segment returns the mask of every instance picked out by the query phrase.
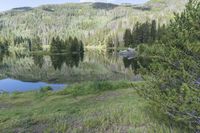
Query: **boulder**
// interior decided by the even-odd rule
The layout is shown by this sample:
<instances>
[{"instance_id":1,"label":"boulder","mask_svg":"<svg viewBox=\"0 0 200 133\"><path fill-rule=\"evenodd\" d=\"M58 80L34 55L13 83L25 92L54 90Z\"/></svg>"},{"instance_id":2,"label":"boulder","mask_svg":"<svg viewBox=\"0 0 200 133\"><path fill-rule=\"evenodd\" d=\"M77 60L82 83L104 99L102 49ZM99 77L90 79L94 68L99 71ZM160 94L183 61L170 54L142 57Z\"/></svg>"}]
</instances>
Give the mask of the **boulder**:
<instances>
[{"instance_id":1,"label":"boulder","mask_svg":"<svg viewBox=\"0 0 200 133\"><path fill-rule=\"evenodd\" d=\"M119 54L121 56L129 59L133 59L133 58L137 57L137 51L136 53L135 49L129 48L126 50L120 51Z\"/></svg>"}]
</instances>

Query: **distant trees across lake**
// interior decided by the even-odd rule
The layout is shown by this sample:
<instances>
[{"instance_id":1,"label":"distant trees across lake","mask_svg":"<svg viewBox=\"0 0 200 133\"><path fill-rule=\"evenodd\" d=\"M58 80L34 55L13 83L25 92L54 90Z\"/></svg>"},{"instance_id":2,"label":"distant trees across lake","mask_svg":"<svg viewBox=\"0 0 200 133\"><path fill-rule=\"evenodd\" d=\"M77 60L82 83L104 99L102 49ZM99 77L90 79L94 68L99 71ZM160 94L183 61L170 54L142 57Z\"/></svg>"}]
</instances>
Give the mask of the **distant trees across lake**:
<instances>
[{"instance_id":1,"label":"distant trees across lake","mask_svg":"<svg viewBox=\"0 0 200 133\"><path fill-rule=\"evenodd\" d=\"M69 37L67 40L63 40L58 37L54 38L53 38L51 43L50 46L50 52L53 53L62 53L66 52L77 53L83 53L84 51L84 45L82 41L77 39L76 37L72 38L73 37Z\"/></svg>"},{"instance_id":2,"label":"distant trees across lake","mask_svg":"<svg viewBox=\"0 0 200 133\"><path fill-rule=\"evenodd\" d=\"M134 29L130 29L130 28L125 30L123 38L125 48L126 47L136 47L140 44L149 43L153 43L157 41L161 40L162 36L164 36L165 32L165 27L164 23L162 26L158 25L157 27L157 24L155 20L152 20L152 21L150 24L147 20L145 23L141 23L137 22L133 28Z\"/></svg>"},{"instance_id":3,"label":"distant trees across lake","mask_svg":"<svg viewBox=\"0 0 200 133\"><path fill-rule=\"evenodd\" d=\"M6 38L0 37L0 53L3 53L8 52L11 47L14 48L18 49L22 48L24 52L25 51L33 52L42 51L43 51L43 45L39 37L37 36L36 36L33 38L26 38L15 36L17 37L11 38ZM78 40L78 38L74 37L75 38L69 37L68 39L64 40L57 36L58 37L53 37L52 40L49 45L50 45L50 47L49 52L54 53L65 53L63 52L79 53L84 52L84 45L82 41L83 40ZM13 49L12 52L14 52Z\"/></svg>"}]
</instances>

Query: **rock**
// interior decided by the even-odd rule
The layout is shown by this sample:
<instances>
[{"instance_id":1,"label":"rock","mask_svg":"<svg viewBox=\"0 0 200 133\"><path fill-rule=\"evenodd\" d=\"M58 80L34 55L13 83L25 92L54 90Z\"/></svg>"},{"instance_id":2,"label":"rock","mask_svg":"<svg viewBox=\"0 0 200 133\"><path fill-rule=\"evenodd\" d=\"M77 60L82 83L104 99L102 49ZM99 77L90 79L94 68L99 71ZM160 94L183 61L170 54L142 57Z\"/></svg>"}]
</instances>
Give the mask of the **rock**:
<instances>
[{"instance_id":1,"label":"rock","mask_svg":"<svg viewBox=\"0 0 200 133\"><path fill-rule=\"evenodd\" d=\"M136 51L134 50L136 49L129 48L126 50L120 51L119 54L120 56L130 59L128 60L135 58L137 55Z\"/></svg>"}]
</instances>

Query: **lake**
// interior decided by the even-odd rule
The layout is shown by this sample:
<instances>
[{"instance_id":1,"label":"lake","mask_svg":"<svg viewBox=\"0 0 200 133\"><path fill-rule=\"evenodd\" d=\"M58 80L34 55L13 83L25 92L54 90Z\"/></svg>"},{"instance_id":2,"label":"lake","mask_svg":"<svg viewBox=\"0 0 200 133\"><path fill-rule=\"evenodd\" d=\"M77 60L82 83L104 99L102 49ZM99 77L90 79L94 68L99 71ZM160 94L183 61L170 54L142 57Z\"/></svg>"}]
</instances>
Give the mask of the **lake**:
<instances>
[{"instance_id":1,"label":"lake","mask_svg":"<svg viewBox=\"0 0 200 133\"><path fill-rule=\"evenodd\" d=\"M54 89L52 90L58 90L62 89L68 85L62 84L50 84L43 82L25 82L21 81L8 78L6 79L0 80L0 93L3 92L21 92L35 90L39 89L43 87L49 86L50 87Z\"/></svg>"},{"instance_id":2,"label":"lake","mask_svg":"<svg viewBox=\"0 0 200 133\"><path fill-rule=\"evenodd\" d=\"M63 88L64 85L69 85L74 83L78 83L86 81L94 81L99 80L97 81L110 80L140 80L140 77L135 74L136 62L133 60L129 60L125 58L120 57L117 52L112 50L104 52L100 51L93 51L89 50L82 54L67 54L69 53L61 54L49 54L51 55L45 54L13 54L1 55L0 62L0 80L0 90L9 92L18 91L23 91L36 90L42 87L46 86L50 86L56 90Z\"/></svg>"}]
</instances>

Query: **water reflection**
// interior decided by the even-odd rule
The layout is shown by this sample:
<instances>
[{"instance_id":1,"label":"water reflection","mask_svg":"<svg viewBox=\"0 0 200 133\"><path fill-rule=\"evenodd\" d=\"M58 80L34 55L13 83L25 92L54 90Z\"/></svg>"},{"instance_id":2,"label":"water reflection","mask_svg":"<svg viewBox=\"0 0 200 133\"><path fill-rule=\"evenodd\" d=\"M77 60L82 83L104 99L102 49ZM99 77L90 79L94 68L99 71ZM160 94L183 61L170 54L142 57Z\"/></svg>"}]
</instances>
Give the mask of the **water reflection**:
<instances>
[{"instance_id":1,"label":"water reflection","mask_svg":"<svg viewBox=\"0 0 200 133\"><path fill-rule=\"evenodd\" d=\"M50 87L54 90L58 90L62 89L68 85L62 84L51 84L43 82L25 82L13 79L8 79L10 78L6 79L0 80L0 93L3 92L22 92L34 90L38 90L43 87L49 86Z\"/></svg>"},{"instance_id":2,"label":"water reflection","mask_svg":"<svg viewBox=\"0 0 200 133\"><path fill-rule=\"evenodd\" d=\"M52 64L53 65L55 69L57 69L61 70L63 64L65 64L70 67L78 67L80 62L83 61L84 55L84 53L76 54L70 53L66 53L68 54L54 54L50 55Z\"/></svg>"},{"instance_id":3,"label":"water reflection","mask_svg":"<svg viewBox=\"0 0 200 133\"><path fill-rule=\"evenodd\" d=\"M147 58L140 57L136 57L131 59L129 59L125 57L121 57L123 61L124 67L127 69L132 69L135 75L138 74L139 74L139 69L142 67L147 67L147 63L148 65L150 60ZM113 58L114 56L117 61L118 57L119 50L115 49L107 49L107 54L108 58Z\"/></svg>"},{"instance_id":4,"label":"water reflection","mask_svg":"<svg viewBox=\"0 0 200 133\"><path fill-rule=\"evenodd\" d=\"M139 74L140 67L141 68L148 68L150 63L153 61L149 58L139 57L137 57L132 59L124 58L123 59L124 67L126 68L130 68L130 66L133 71L134 69L134 74Z\"/></svg>"},{"instance_id":5,"label":"water reflection","mask_svg":"<svg viewBox=\"0 0 200 133\"><path fill-rule=\"evenodd\" d=\"M43 66L44 60L44 55L40 54L33 54L32 57L35 65L39 66L41 68Z\"/></svg>"},{"instance_id":6,"label":"water reflection","mask_svg":"<svg viewBox=\"0 0 200 133\"><path fill-rule=\"evenodd\" d=\"M23 81L41 81L53 83L71 83L84 81L99 80L121 80L125 79L126 80L133 79L134 73L138 71L140 64L137 59L127 60L129 59L123 58L118 56L118 52L115 48L115 50L111 50L106 52L98 51L87 50L84 54L74 54L70 53L62 54L49 54L51 55L43 54L30 54L19 55L21 54L6 56L2 57L3 62L0 66L0 78L12 78L17 79Z\"/></svg>"}]
</instances>

